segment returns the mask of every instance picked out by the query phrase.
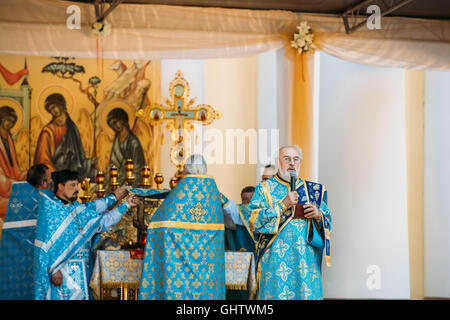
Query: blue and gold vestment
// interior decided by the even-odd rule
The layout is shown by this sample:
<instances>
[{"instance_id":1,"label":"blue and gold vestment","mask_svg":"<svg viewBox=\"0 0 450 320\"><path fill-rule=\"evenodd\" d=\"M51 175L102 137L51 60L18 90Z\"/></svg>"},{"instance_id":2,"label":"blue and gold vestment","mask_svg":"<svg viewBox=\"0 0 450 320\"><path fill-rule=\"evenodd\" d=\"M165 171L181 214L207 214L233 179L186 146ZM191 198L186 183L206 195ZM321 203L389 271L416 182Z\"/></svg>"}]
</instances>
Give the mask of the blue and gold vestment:
<instances>
[{"instance_id":1,"label":"blue and gold vestment","mask_svg":"<svg viewBox=\"0 0 450 320\"><path fill-rule=\"evenodd\" d=\"M247 205L242 203L238 205L239 214L241 219L243 226L236 224L236 238L237 250L241 250L244 249L249 252L255 252L255 242L253 233L250 229L248 223L251 212L248 209Z\"/></svg>"},{"instance_id":2,"label":"blue and gold vestment","mask_svg":"<svg viewBox=\"0 0 450 320\"><path fill-rule=\"evenodd\" d=\"M147 236L139 296L139 300L190 300L194 299L200 300L225 299L224 225L224 219L222 207L223 198L220 194L213 178L199 175L187 175L180 180L155 213L148 227Z\"/></svg>"},{"instance_id":3,"label":"blue and gold vestment","mask_svg":"<svg viewBox=\"0 0 450 320\"><path fill-rule=\"evenodd\" d=\"M327 204L327 192L322 184L297 179L296 189L299 194L299 203L308 203L316 204L322 214L322 221L314 222L310 219L292 219L292 213L290 208L286 208L282 201L290 190L289 184L276 175L256 186L255 193L248 207L251 213L248 219L249 226L257 238L256 253L255 251L257 271L258 299L287 300L301 300L322 299L321 266L322 262L323 248L318 249L309 244L307 240L313 229L311 224L315 223L318 231L323 235L327 266L330 262L330 234L331 216Z\"/></svg>"},{"instance_id":4,"label":"blue and gold vestment","mask_svg":"<svg viewBox=\"0 0 450 320\"><path fill-rule=\"evenodd\" d=\"M38 217L35 244L34 267L34 299L39 300L88 300L90 295L88 284L92 268L91 242L94 236L100 232L105 231L105 227L101 225L114 214L119 219L129 208L128 203L122 203L114 209L104 214L109 207L116 203L116 199L113 194L101 199L81 204L78 201L65 205L50 191L40 191ZM61 271L63 278L62 286L57 287L50 282L51 276L58 271Z\"/></svg>"},{"instance_id":5,"label":"blue and gold vestment","mask_svg":"<svg viewBox=\"0 0 450 320\"><path fill-rule=\"evenodd\" d=\"M15 300L33 300L33 264L34 242L36 225L39 191L27 182L15 182L12 187L0 241L0 299Z\"/></svg>"}]
</instances>

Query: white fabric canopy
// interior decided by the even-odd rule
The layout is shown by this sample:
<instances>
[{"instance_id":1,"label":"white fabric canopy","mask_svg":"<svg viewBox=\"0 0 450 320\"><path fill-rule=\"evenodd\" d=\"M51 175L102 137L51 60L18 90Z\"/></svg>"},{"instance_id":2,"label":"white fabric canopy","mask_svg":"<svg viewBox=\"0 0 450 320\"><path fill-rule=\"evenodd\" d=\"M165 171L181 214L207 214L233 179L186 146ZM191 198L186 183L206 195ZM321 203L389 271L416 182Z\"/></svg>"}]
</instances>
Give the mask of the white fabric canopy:
<instances>
[{"instance_id":1,"label":"white fabric canopy","mask_svg":"<svg viewBox=\"0 0 450 320\"><path fill-rule=\"evenodd\" d=\"M349 61L373 65L411 69L421 69L450 70L450 21L403 18L394 18L386 17L381 19L381 30L370 30L364 27L349 35L345 34L344 24L334 18L324 17L303 14L302 18L310 24L315 33L316 43L324 52Z\"/></svg>"},{"instance_id":2,"label":"white fabric canopy","mask_svg":"<svg viewBox=\"0 0 450 320\"><path fill-rule=\"evenodd\" d=\"M281 11L238 10L234 9L186 7L177 6L120 4L106 19L112 24L112 33L100 42L104 58L149 59L196 58L200 59L249 56L290 45L290 41L300 21L307 21L311 26L316 36L316 43L319 49L334 56L355 62L383 66L420 69L450 70L450 21L386 17L381 20L381 30L370 30L364 27L350 35L346 35L341 18ZM1 0L0 5L0 53L48 56L98 57L97 39L89 29L95 20L94 8L92 4L80 3L55 0ZM70 14L65 11L71 5L77 5L81 10L81 30L70 30L65 23Z\"/></svg>"}]
</instances>

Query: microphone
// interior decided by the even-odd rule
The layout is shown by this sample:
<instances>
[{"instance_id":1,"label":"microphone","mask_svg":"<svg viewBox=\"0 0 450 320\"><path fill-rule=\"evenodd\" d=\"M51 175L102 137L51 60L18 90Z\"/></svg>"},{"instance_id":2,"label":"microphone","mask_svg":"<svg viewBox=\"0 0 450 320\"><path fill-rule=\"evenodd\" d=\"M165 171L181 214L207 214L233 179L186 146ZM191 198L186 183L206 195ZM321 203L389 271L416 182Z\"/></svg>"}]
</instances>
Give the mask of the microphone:
<instances>
[{"instance_id":1,"label":"microphone","mask_svg":"<svg viewBox=\"0 0 450 320\"><path fill-rule=\"evenodd\" d=\"M296 172L294 171L290 171L290 187L291 191L295 191L295 186L297 178L296 176Z\"/></svg>"},{"instance_id":2,"label":"microphone","mask_svg":"<svg viewBox=\"0 0 450 320\"><path fill-rule=\"evenodd\" d=\"M303 205L293 205L291 209L292 214L292 218L296 219L304 216ZM294 171L290 171L290 186L291 192L297 190L295 189L297 177L296 176L296 172Z\"/></svg>"}]
</instances>

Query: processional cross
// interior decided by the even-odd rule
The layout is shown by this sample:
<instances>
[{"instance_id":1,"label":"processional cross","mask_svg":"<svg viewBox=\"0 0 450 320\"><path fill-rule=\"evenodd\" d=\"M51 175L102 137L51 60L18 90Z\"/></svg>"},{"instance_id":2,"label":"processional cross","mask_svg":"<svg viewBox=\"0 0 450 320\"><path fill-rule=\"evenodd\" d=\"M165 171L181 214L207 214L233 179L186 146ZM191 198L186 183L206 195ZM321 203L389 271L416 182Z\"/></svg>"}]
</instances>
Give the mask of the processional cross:
<instances>
[{"instance_id":1,"label":"processional cross","mask_svg":"<svg viewBox=\"0 0 450 320\"><path fill-rule=\"evenodd\" d=\"M169 83L169 91L171 99L164 98L164 104L154 104L138 111L136 115L152 125L166 123L165 130L169 130L171 134L172 146L170 152L170 159L178 169L177 175L180 176L183 169L184 162L189 155L190 151L189 145L187 141L189 131L193 131L194 127L193 122L195 121L207 125L211 124L214 120L221 118L222 113L212 108L210 105L204 104L193 106L196 98L188 100L190 89L189 84L184 78L180 70L175 73L175 78Z\"/></svg>"}]
</instances>

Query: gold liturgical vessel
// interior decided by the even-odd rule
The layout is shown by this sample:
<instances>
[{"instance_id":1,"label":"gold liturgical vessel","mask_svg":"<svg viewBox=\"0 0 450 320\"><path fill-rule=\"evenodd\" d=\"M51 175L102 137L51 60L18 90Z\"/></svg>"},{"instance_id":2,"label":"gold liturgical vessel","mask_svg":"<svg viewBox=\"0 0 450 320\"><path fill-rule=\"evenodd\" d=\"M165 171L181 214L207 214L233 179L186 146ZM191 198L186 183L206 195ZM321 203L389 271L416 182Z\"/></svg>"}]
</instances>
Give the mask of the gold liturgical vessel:
<instances>
[{"instance_id":1,"label":"gold liturgical vessel","mask_svg":"<svg viewBox=\"0 0 450 320\"><path fill-rule=\"evenodd\" d=\"M126 174L126 183L129 187L133 186L136 179L137 178L133 176L134 164L132 160L133 159L127 159L125 162L124 167Z\"/></svg>"},{"instance_id":2,"label":"gold liturgical vessel","mask_svg":"<svg viewBox=\"0 0 450 320\"><path fill-rule=\"evenodd\" d=\"M99 199L104 197L106 191L104 188L105 179L105 175L103 171L100 171L96 174L95 179L97 186L96 195L97 193L97 198Z\"/></svg>"},{"instance_id":3,"label":"gold liturgical vessel","mask_svg":"<svg viewBox=\"0 0 450 320\"><path fill-rule=\"evenodd\" d=\"M151 171L149 167L148 166L144 166L141 170L142 182L142 188L148 189L151 188L152 183L151 178Z\"/></svg>"},{"instance_id":4,"label":"gold liturgical vessel","mask_svg":"<svg viewBox=\"0 0 450 320\"><path fill-rule=\"evenodd\" d=\"M154 180L157 185L157 189L161 189L161 186L164 181L164 178L162 174L161 173L157 173L155 176Z\"/></svg>"},{"instance_id":5,"label":"gold liturgical vessel","mask_svg":"<svg viewBox=\"0 0 450 320\"><path fill-rule=\"evenodd\" d=\"M90 182L90 178L84 178L81 182L81 189L83 190L83 194L80 198L82 202L83 203L90 200L92 197L90 193L90 187L91 189Z\"/></svg>"},{"instance_id":6,"label":"gold liturgical vessel","mask_svg":"<svg viewBox=\"0 0 450 320\"><path fill-rule=\"evenodd\" d=\"M119 183L117 179L118 179L118 168L114 166L113 165L110 169L109 173L110 175L110 187L113 192L119 187Z\"/></svg>"},{"instance_id":7,"label":"gold liturgical vessel","mask_svg":"<svg viewBox=\"0 0 450 320\"><path fill-rule=\"evenodd\" d=\"M169 183L170 189L173 189L176 185L179 179L176 177L172 177Z\"/></svg>"}]
</instances>

